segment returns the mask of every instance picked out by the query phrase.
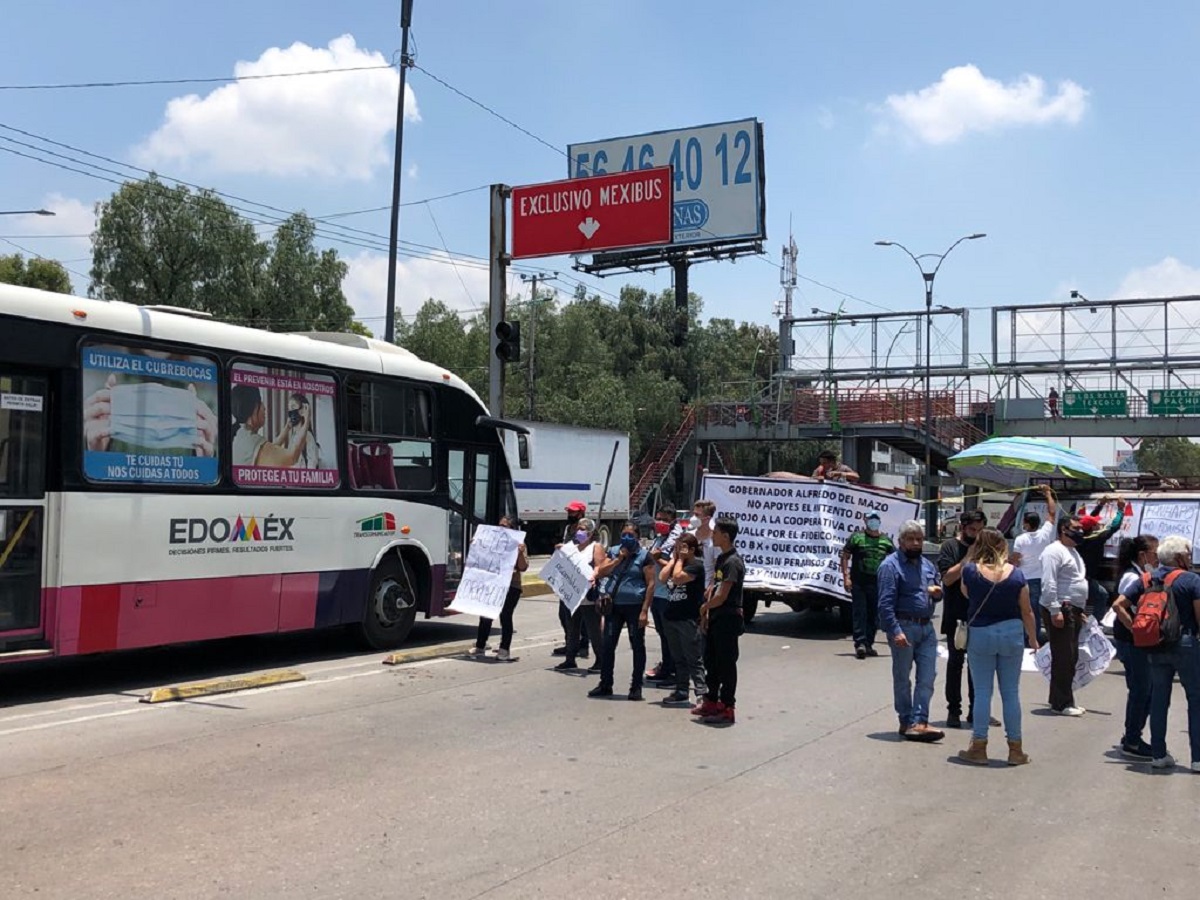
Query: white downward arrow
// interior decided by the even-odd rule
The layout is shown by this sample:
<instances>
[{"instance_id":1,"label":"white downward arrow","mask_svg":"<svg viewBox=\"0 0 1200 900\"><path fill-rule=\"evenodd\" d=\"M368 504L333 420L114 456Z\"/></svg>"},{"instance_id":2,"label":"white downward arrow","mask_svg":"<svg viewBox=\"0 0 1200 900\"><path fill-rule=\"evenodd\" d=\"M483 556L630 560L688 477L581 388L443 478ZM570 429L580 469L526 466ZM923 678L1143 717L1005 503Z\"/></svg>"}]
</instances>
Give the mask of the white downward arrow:
<instances>
[{"instance_id":1,"label":"white downward arrow","mask_svg":"<svg viewBox=\"0 0 1200 900\"><path fill-rule=\"evenodd\" d=\"M600 223L590 216L577 226L586 239L590 240L600 227Z\"/></svg>"}]
</instances>

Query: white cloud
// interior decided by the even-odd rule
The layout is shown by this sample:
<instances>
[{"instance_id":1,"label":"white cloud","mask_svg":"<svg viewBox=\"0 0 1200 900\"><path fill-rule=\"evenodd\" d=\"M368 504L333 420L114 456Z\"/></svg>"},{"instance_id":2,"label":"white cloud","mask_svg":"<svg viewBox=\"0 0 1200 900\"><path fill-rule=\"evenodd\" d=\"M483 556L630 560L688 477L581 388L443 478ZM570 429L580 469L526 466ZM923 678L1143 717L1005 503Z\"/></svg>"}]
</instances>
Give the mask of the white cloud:
<instances>
[{"instance_id":1,"label":"white cloud","mask_svg":"<svg viewBox=\"0 0 1200 900\"><path fill-rule=\"evenodd\" d=\"M480 307L487 309L489 286L488 271L475 265L457 265L457 273L444 253L430 251L432 259L399 258L397 266L397 309L407 315L414 315L430 297L442 302L452 309L472 313ZM356 314L378 337L384 334L388 261L386 255L369 252L363 252L346 260L350 268L342 287L346 297Z\"/></svg>"},{"instance_id":2,"label":"white cloud","mask_svg":"<svg viewBox=\"0 0 1200 900\"><path fill-rule=\"evenodd\" d=\"M937 82L918 91L886 98L886 110L920 140L930 144L952 143L971 131L986 132L1009 127L1057 123L1078 124L1087 108L1088 91L1073 81L1065 80L1059 83L1055 94L1048 95L1044 79L1027 74L1008 84L987 77L973 64L948 69Z\"/></svg>"},{"instance_id":3,"label":"white cloud","mask_svg":"<svg viewBox=\"0 0 1200 900\"><path fill-rule=\"evenodd\" d=\"M394 68L344 73L241 81L219 87L202 97L193 93L168 102L163 123L135 152L142 164L149 166L203 167L212 171L298 177L309 175L367 180L376 169L391 165L391 145L385 140L394 128L398 75ZM381 53L358 48L352 34L334 38L326 49L297 42L286 48L269 48L256 61L239 61L233 69L237 76L295 72L389 64ZM410 84L405 86L405 121L420 121L420 115Z\"/></svg>"},{"instance_id":4,"label":"white cloud","mask_svg":"<svg viewBox=\"0 0 1200 900\"><path fill-rule=\"evenodd\" d=\"M85 203L75 198L70 198L58 193L50 193L43 198L42 207L56 214L52 217L32 217L21 227L28 232L49 235L69 235L82 234L89 237L82 239L85 246L90 246L90 234L95 229L95 217L94 204Z\"/></svg>"},{"instance_id":5,"label":"white cloud","mask_svg":"<svg viewBox=\"0 0 1200 900\"><path fill-rule=\"evenodd\" d=\"M407 177L412 180L417 180L419 177L419 169L418 164L414 162L407 167Z\"/></svg>"},{"instance_id":6,"label":"white cloud","mask_svg":"<svg viewBox=\"0 0 1200 900\"><path fill-rule=\"evenodd\" d=\"M822 130L828 131L834 129L836 122L835 117L831 109L826 106L820 106L817 113L817 123Z\"/></svg>"},{"instance_id":7,"label":"white cloud","mask_svg":"<svg viewBox=\"0 0 1200 900\"><path fill-rule=\"evenodd\" d=\"M1132 270L1126 275L1113 295L1113 299L1123 299L1186 296L1200 294L1200 268L1193 268L1173 257L1167 257L1157 263L1143 268Z\"/></svg>"}]
</instances>

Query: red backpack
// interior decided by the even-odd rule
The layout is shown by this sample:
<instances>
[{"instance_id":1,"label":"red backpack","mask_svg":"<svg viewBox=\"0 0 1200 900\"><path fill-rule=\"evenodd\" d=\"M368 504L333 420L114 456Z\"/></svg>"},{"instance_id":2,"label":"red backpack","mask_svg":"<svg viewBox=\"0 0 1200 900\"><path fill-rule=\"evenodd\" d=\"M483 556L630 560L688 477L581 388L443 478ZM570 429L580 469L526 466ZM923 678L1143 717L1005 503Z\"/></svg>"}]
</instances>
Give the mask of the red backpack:
<instances>
[{"instance_id":1,"label":"red backpack","mask_svg":"<svg viewBox=\"0 0 1200 900\"><path fill-rule=\"evenodd\" d=\"M1184 570L1176 569L1169 572L1164 579L1153 578L1151 573L1147 572L1142 575L1143 591L1136 606L1131 629L1134 645L1139 648L1152 649L1175 644L1181 638L1181 627L1177 605L1174 596L1173 583Z\"/></svg>"}]
</instances>

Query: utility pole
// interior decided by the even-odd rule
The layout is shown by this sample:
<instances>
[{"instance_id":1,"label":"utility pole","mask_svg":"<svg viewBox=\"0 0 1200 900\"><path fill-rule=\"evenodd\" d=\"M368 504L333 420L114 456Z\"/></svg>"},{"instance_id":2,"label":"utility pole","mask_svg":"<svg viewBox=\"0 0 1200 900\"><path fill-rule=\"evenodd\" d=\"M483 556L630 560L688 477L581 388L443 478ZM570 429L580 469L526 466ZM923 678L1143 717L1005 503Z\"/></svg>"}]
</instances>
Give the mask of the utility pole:
<instances>
[{"instance_id":1,"label":"utility pole","mask_svg":"<svg viewBox=\"0 0 1200 900\"><path fill-rule=\"evenodd\" d=\"M493 417L503 418L505 364L497 354L497 328L506 318L506 287L508 262L506 224L507 201L512 188L503 184L493 184L490 188L489 273L489 338L491 351L488 356L489 370L489 411Z\"/></svg>"},{"instance_id":2,"label":"utility pole","mask_svg":"<svg viewBox=\"0 0 1200 900\"><path fill-rule=\"evenodd\" d=\"M408 53L413 0L401 0L401 28L402 34L395 136L394 164L392 194L386 303L385 340L392 344L395 340L396 282L399 218L402 175L402 156L406 73L411 61Z\"/></svg>"},{"instance_id":3,"label":"utility pole","mask_svg":"<svg viewBox=\"0 0 1200 900\"><path fill-rule=\"evenodd\" d=\"M797 270L798 248L789 231L789 244L783 248L780 279L784 292L784 298L779 327L779 352L780 356L779 369L781 374L790 368L790 359L793 353L792 336L793 296L797 283Z\"/></svg>"},{"instance_id":4,"label":"utility pole","mask_svg":"<svg viewBox=\"0 0 1200 900\"><path fill-rule=\"evenodd\" d=\"M539 280L548 280L548 276L544 273L535 273L531 275L520 275L521 281L531 283L531 291L529 305L529 329L527 373L527 419L531 421L535 420L535 381L536 377L535 358L535 348L537 309L538 298L537 293Z\"/></svg>"}]
</instances>

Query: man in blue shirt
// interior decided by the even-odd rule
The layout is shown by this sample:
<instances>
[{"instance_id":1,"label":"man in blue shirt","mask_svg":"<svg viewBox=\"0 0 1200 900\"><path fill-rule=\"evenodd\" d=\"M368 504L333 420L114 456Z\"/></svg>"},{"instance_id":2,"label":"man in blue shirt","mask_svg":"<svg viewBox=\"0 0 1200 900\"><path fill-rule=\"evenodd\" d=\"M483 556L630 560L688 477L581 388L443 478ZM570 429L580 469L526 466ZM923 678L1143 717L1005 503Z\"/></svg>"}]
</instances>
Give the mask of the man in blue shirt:
<instances>
[{"instance_id":1,"label":"man in blue shirt","mask_svg":"<svg viewBox=\"0 0 1200 900\"><path fill-rule=\"evenodd\" d=\"M1177 674L1187 700L1187 713L1192 772L1200 772L1200 575L1190 571L1193 555L1191 542L1180 536L1170 536L1160 541L1157 551L1160 566L1153 571L1151 580L1164 581L1173 570L1183 570L1174 578L1171 588L1178 612L1182 635L1176 643L1151 649L1149 653L1151 683L1150 722L1152 767L1160 769L1173 769L1176 760L1167 752L1166 741L1169 708L1174 679ZM1146 589L1144 583L1138 583L1125 595L1119 597L1114 605L1123 622L1131 626L1130 607L1134 608Z\"/></svg>"},{"instance_id":2,"label":"man in blue shirt","mask_svg":"<svg viewBox=\"0 0 1200 900\"><path fill-rule=\"evenodd\" d=\"M924 529L920 522L910 519L899 531L899 549L880 564L878 571L879 622L891 648L895 709L899 719L899 733L907 740L927 742L941 740L945 733L929 726L928 721L936 674L938 634L932 623L935 603L943 595L936 566L923 557ZM915 662L916 686L914 691L911 674Z\"/></svg>"}]
</instances>

